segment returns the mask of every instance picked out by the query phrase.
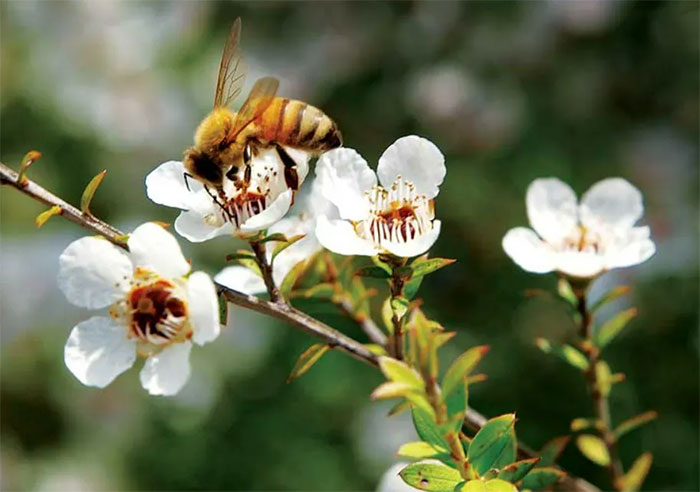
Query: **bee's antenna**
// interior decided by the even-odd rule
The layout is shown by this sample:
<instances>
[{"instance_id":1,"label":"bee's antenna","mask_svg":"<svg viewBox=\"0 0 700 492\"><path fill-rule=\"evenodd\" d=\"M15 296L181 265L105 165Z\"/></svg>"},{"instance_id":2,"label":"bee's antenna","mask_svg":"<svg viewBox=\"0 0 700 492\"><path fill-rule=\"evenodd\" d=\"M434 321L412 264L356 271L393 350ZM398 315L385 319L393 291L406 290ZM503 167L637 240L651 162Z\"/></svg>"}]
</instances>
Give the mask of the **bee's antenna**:
<instances>
[{"instance_id":1,"label":"bee's antenna","mask_svg":"<svg viewBox=\"0 0 700 492\"><path fill-rule=\"evenodd\" d=\"M193 176L187 172L184 172L183 175L184 180L186 187L188 191L192 191L191 190L189 186L188 177L191 178L193 178Z\"/></svg>"}]
</instances>

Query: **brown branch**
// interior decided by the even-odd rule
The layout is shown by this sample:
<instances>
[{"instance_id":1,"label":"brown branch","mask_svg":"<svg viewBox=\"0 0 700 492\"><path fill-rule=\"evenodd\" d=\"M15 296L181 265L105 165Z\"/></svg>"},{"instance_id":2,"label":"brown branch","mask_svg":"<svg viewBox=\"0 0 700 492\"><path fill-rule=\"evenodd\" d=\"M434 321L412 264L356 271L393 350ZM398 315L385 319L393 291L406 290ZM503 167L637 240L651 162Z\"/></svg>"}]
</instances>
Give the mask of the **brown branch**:
<instances>
[{"instance_id":1,"label":"brown branch","mask_svg":"<svg viewBox=\"0 0 700 492\"><path fill-rule=\"evenodd\" d=\"M249 243L256 257L258 265L268 293L272 302L278 304L286 304L286 302L275 282L273 277L272 266L267 260L265 245L258 241L250 241Z\"/></svg>"},{"instance_id":2,"label":"brown branch","mask_svg":"<svg viewBox=\"0 0 700 492\"><path fill-rule=\"evenodd\" d=\"M241 293L217 283L217 290L231 303L282 320L323 341L333 348L347 353L353 357L378 368L378 358L363 345L351 338L308 315L288 305L267 301L254 296ZM16 181L19 174L0 162L0 184L16 188L31 198L48 206L61 206L61 216L88 230L103 236L120 248L129 249L123 239L124 234L115 228L91 215L86 214L27 178L21 184ZM562 483L566 483L566 490L577 492L599 492L601 491L581 478L567 477ZM465 426L478 430L483 426L487 419L475 410L469 409L465 417ZM527 447L519 442L519 453L526 456L534 455Z\"/></svg>"}]
</instances>

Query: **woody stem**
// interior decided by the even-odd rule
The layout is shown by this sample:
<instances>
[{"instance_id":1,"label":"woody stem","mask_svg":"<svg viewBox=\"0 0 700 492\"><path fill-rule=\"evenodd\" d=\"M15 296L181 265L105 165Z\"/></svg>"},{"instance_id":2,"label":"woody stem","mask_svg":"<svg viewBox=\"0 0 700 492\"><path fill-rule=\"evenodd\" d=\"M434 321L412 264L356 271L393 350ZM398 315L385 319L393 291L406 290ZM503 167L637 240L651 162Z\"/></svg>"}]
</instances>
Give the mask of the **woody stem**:
<instances>
[{"instance_id":1,"label":"woody stem","mask_svg":"<svg viewBox=\"0 0 700 492\"><path fill-rule=\"evenodd\" d=\"M600 351L593 342L592 335L592 316L587 307L586 289L577 289L576 293L578 301L577 309L580 316L580 334L583 340L582 346L587 357L589 364L584 374L593 403L594 412L600 424L598 431L608 451L610 459L608 470L614 489L620 490L619 482L624 473L617 449L617 440L612 428L608 397L600 391L601 386L596 368L597 364L601 361Z\"/></svg>"},{"instance_id":2,"label":"woody stem","mask_svg":"<svg viewBox=\"0 0 700 492\"><path fill-rule=\"evenodd\" d=\"M274 303L281 304L286 304L286 302L274 281L272 269L272 265L267 260L266 252L264 243L256 241L250 241L250 246L255 254L257 263L259 267L268 292L270 296L270 300Z\"/></svg>"}]
</instances>

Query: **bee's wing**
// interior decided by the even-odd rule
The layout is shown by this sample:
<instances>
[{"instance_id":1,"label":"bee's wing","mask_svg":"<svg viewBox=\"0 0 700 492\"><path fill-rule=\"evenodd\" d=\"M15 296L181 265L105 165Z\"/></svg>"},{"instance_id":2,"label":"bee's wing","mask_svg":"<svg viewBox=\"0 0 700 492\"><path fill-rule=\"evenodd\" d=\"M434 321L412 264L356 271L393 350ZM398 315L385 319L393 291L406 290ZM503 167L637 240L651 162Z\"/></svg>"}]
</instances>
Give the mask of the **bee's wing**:
<instances>
[{"instance_id":1,"label":"bee's wing","mask_svg":"<svg viewBox=\"0 0 700 492\"><path fill-rule=\"evenodd\" d=\"M276 95L279 84L278 78L270 77L265 77L257 80L244 104L238 112L234 124L227 137L227 141L233 141L239 132L247 126L265 111L269 106Z\"/></svg>"},{"instance_id":2,"label":"bee's wing","mask_svg":"<svg viewBox=\"0 0 700 492\"><path fill-rule=\"evenodd\" d=\"M238 47L240 39L241 27L241 19L237 18L232 25L222 56L219 69L214 100L214 107L226 106L239 95L244 84L246 68L242 53Z\"/></svg>"}]
</instances>

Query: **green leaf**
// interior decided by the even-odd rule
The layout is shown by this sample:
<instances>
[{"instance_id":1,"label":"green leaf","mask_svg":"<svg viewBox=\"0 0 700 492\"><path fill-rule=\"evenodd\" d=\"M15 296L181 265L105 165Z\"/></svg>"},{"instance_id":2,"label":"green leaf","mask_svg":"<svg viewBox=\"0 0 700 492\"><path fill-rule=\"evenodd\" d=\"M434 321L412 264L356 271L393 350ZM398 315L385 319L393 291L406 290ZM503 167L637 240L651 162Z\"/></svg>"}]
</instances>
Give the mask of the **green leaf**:
<instances>
[{"instance_id":1,"label":"green leaf","mask_svg":"<svg viewBox=\"0 0 700 492\"><path fill-rule=\"evenodd\" d=\"M271 263L274 263L275 258L283 251L291 246L297 242L305 238L307 236L304 234L299 234L287 239L287 242L281 242L274 247L271 257Z\"/></svg>"},{"instance_id":2,"label":"green leaf","mask_svg":"<svg viewBox=\"0 0 700 492\"><path fill-rule=\"evenodd\" d=\"M59 205L55 205L47 210L38 214L35 219L35 223L38 228L42 227L49 219L55 215L62 215L62 209Z\"/></svg>"},{"instance_id":3,"label":"green leaf","mask_svg":"<svg viewBox=\"0 0 700 492\"><path fill-rule=\"evenodd\" d=\"M463 418L468 405L468 385L464 379L460 384L458 384L456 389L446 396L443 392L443 398L447 408L447 414L449 420L456 416L461 421Z\"/></svg>"},{"instance_id":4,"label":"green leaf","mask_svg":"<svg viewBox=\"0 0 700 492\"><path fill-rule=\"evenodd\" d=\"M390 302L392 310L399 320L403 318L408 310L409 305L409 301L404 297L399 296L395 297L392 297Z\"/></svg>"},{"instance_id":5,"label":"green leaf","mask_svg":"<svg viewBox=\"0 0 700 492\"><path fill-rule=\"evenodd\" d=\"M618 438L635 429L645 424L658 418L658 412L653 410L637 415L631 418L626 420L617 426L617 428L613 431L617 438Z\"/></svg>"},{"instance_id":6,"label":"green leaf","mask_svg":"<svg viewBox=\"0 0 700 492\"><path fill-rule=\"evenodd\" d=\"M386 378L392 381L397 382L404 383L417 390L423 391L425 387L423 380L418 372L403 362L397 360L390 357L379 357L379 366Z\"/></svg>"},{"instance_id":7,"label":"green leaf","mask_svg":"<svg viewBox=\"0 0 700 492\"><path fill-rule=\"evenodd\" d=\"M404 296L410 300L414 298L418 291L423 280L423 276L412 277L408 282L405 283L404 288Z\"/></svg>"},{"instance_id":8,"label":"green leaf","mask_svg":"<svg viewBox=\"0 0 700 492\"><path fill-rule=\"evenodd\" d=\"M287 380L288 383L298 378L307 372L330 348L327 344L318 343L311 346L305 351L299 357Z\"/></svg>"},{"instance_id":9,"label":"green leaf","mask_svg":"<svg viewBox=\"0 0 700 492\"><path fill-rule=\"evenodd\" d=\"M598 390L603 397L607 398L610 393L612 385L612 374L608 364L604 361L601 360L596 363L595 368L597 382L597 386Z\"/></svg>"},{"instance_id":10,"label":"green leaf","mask_svg":"<svg viewBox=\"0 0 700 492\"><path fill-rule=\"evenodd\" d=\"M500 469L497 476L501 479L513 483L517 482L527 475L526 474L536 466L540 460L539 458L531 458L525 460L517 461L506 466Z\"/></svg>"},{"instance_id":11,"label":"green leaf","mask_svg":"<svg viewBox=\"0 0 700 492\"><path fill-rule=\"evenodd\" d=\"M640 489L649 471L653 461L653 457L652 453L646 452L637 458L624 476L620 478L618 485L619 489L633 492Z\"/></svg>"},{"instance_id":12,"label":"green leaf","mask_svg":"<svg viewBox=\"0 0 700 492\"><path fill-rule=\"evenodd\" d=\"M434 458L441 455L444 455L444 452L436 449L428 443L423 441L417 441L402 444L397 452L397 456L413 459L419 459Z\"/></svg>"},{"instance_id":13,"label":"green leaf","mask_svg":"<svg viewBox=\"0 0 700 492\"><path fill-rule=\"evenodd\" d=\"M307 261L303 260L294 265L284 278L279 288L281 293L284 297L288 297L292 291L295 285L303 273L305 269Z\"/></svg>"},{"instance_id":14,"label":"green leaf","mask_svg":"<svg viewBox=\"0 0 700 492\"><path fill-rule=\"evenodd\" d=\"M412 415L414 426L420 438L439 450L445 450L449 449L449 446L436 424L433 417L426 411L420 408L412 407Z\"/></svg>"},{"instance_id":15,"label":"green leaf","mask_svg":"<svg viewBox=\"0 0 700 492\"><path fill-rule=\"evenodd\" d=\"M381 259L379 256L372 256L371 259L375 266L379 267L383 270L390 276L392 275L392 267Z\"/></svg>"},{"instance_id":16,"label":"green leaf","mask_svg":"<svg viewBox=\"0 0 700 492\"><path fill-rule=\"evenodd\" d=\"M287 242L289 241L287 237L283 234L281 233L274 233L269 235L268 235L258 240L257 241L257 242L262 243L275 241L280 242Z\"/></svg>"},{"instance_id":17,"label":"green leaf","mask_svg":"<svg viewBox=\"0 0 700 492\"><path fill-rule=\"evenodd\" d=\"M80 205L81 211L85 214L92 215L89 209L91 202L107 171L104 170L93 177L85 188L81 197Z\"/></svg>"},{"instance_id":18,"label":"green leaf","mask_svg":"<svg viewBox=\"0 0 700 492\"><path fill-rule=\"evenodd\" d=\"M443 378L441 388L442 386L443 397L449 396L458 386L463 380L474 368L481 359L491 348L487 345L483 345L469 349L459 356L452 364L446 372Z\"/></svg>"},{"instance_id":19,"label":"green leaf","mask_svg":"<svg viewBox=\"0 0 700 492\"><path fill-rule=\"evenodd\" d=\"M559 345L542 338L537 338L535 342L538 347L541 350L546 353L550 353L559 357L574 367L583 370L587 370L589 367L589 362L585 355L570 345Z\"/></svg>"},{"instance_id":20,"label":"green leaf","mask_svg":"<svg viewBox=\"0 0 700 492\"><path fill-rule=\"evenodd\" d=\"M307 298L326 299L330 299L334 295L335 291L334 286L329 283L321 283L303 291L303 295Z\"/></svg>"},{"instance_id":21,"label":"green leaf","mask_svg":"<svg viewBox=\"0 0 700 492\"><path fill-rule=\"evenodd\" d=\"M469 448L467 455L469 462L478 474L482 475L492 468L506 447L509 441L511 431L515 422L515 414L506 414L504 415L490 419L479 431L473 439Z\"/></svg>"},{"instance_id":22,"label":"green leaf","mask_svg":"<svg viewBox=\"0 0 700 492\"><path fill-rule=\"evenodd\" d=\"M611 342L629 322L631 320L638 314L638 310L635 308L631 308L618 313L601 326L597 331L594 337L594 343L601 349Z\"/></svg>"},{"instance_id":23,"label":"green leaf","mask_svg":"<svg viewBox=\"0 0 700 492\"><path fill-rule=\"evenodd\" d=\"M399 382L389 381L381 384L371 393L370 397L372 400L396 398L399 397L407 397L408 393L415 392L415 387L412 386L404 382Z\"/></svg>"},{"instance_id":24,"label":"green leaf","mask_svg":"<svg viewBox=\"0 0 700 492\"><path fill-rule=\"evenodd\" d=\"M21 185L26 187L26 180L25 175L30 166L43 155L40 152L35 150L31 150L25 154L20 164L20 169L17 178L17 182Z\"/></svg>"},{"instance_id":25,"label":"green leaf","mask_svg":"<svg viewBox=\"0 0 700 492\"><path fill-rule=\"evenodd\" d=\"M223 294L219 294L217 297L218 301L219 315L219 320L220 324L226 326L228 319L228 302Z\"/></svg>"},{"instance_id":26,"label":"green leaf","mask_svg":"<svg viewBox=\"0 0 700 492\"><path fill-rule=\"evenodd\" d=\"M600 427L600 421L596 419L588 418L576 418L570 423L570 428L572 432L576 432L587 429L592 428L596 429Z\"/></svg>"},{"instance_id":27,"label":"green leaf","mask_svg":"<svg viewBox=\"0 0 700 492\"><path fill-rule=\"evenodd\" d=\"M425 276L453 263L457 260L453 259L439 258L417 258L410 266L413 272L413 277L421 276Z\"/></svg>"},{"instance_id":28,"label":"green leaf","mask_svg":"<svg viewBox=\"0 0 700 492\"><path fill-rule=\"evenodd\" d=\"M248 261L249 260L256 262L256 258L255 254L251 251L245 250L239 250L235 253L229 254L226 255L225 260L227 262L244 260Z\"/></svg>"},{"instance_id":29,"label":"green leaf","mask_svg":"<svg viewBox=\"0 0 700 492\"><path fill-rule=\"evenodd\" d=\"M390 278L392 276L386 270L380 267L376 266L367 266L362 268L361 268L355 272L355 276L375 278L386 279Z\"/></svg>"},{"instance_id":30,"label":"green leaf","mask_svg":"<svg viewBox=\"0 0 700 492\"><path fill-rule=\"evenodd\" d=\"M600 297L593 305L590 309L591 313L595 312L603 306L629 293L631 288L628 286L616 286L611 289Z\"/></svg>"},{"instance_id":31,"label":"green leaf","mask_svg":"<svg viewBox=\"0 0 700 492\"><path fill-rule=\"evenodd\" d=\"M389 334L393 334L393 328L394 328L392 319L393 315L393 311L391 305L391 298L390 296L385 299L382 305L381 314L382 320Z\"/></svg>"},{"instance_id":32,"label":"green leaf","mask_svg":"<svg viewBox=\"0 0 700 492\"><path fill-rule=\"evenodd\" d=\"M558 280L557 289L559 296L573 306L578 306L578 299L571 285L567 279L561 276Z\"/></svg>"},{"instance_id":33,"label":"green leaf","mask_svg":"<svg viewBox=\"0 0 700 492\"><path fill-rule=\"evenodd\" d=\"M517 440L514 425L510 430L506 444L501 454L496 461L493 466L495 468L502 468L516 461L517 457Z\"/></svg>"},{"instance_id":34,"label":"green leaf","mask_svg":"<svg viewBox=\"0 0 700 492\"><path fill-rule=\"evenodd\" d=\"M407 484L420 490L435 492L452 492L459 483L463 481L459 471L446 465L429 463L414 463L404 468L399 474Z\"/></svg>"},{"instance_id":35,"label":"green leaf","mask_svg":"<svg viewBox=\"0 0 700 492\"><path fill-rule=\"evenodd\" d=\"M411 404L410 401L405 400L398 403L391 408L387 414L388 417L394 416L399 414L411 408Z\"/></svg>"},{"instance_id":36,"label":"green leaf","mask_svg":"<svg viewBox=\"0 0 700 492\"><path fill-rule=\"evenodd\" d=\"M456 488L455 491L464 492L518 492L516 487L513 484L498 478L484 481L479 479L471 480Z\"/></svg>"},{"instance_id":37,"label":"green leaf","mask_svg":"<svg viewBox=\"0 0 700 492\"><path fill-rule=\"evenodd\" d=\"M362 345L369 350L372 353L379 356L386 356L387 354L387 350L382 346L377 344L368 343Z\"/></svg>"},{"instance_id":38,"label":"green leaf","mask_svg":"<svg viewBox=\"0 0 700 492\"><path fill-rule=\"evenodd\" d=\"M531 470L522 480L520 487L521 490L529 489L530 490L541 490L555 483L567 475L566 473L554 467L538 467Z\"/></svg>"},{"instance_id":39,"label":"green leaf","mask_svg":"<svg viewBox=\"0 0 700 492\"><path fill-rule=\"evenodd\" d=\"M588 434L584 434L577 437L576 442L578 448L583 455L591 461L601 466L607 466L610 462L610 456L605 443L602 439L596 436Z\"/></svg>"},{"instance_id":40,"label":"green leaf","mask_svg":"<svg viewBox=\"0 0 700 492\"><path fill-rule=\"evenodd\" d=\"M570 436L558 436L545 443L540 452L540 466L546 466L553 465L564 450L571 439Z\"/></svg>"}]
</instances>

